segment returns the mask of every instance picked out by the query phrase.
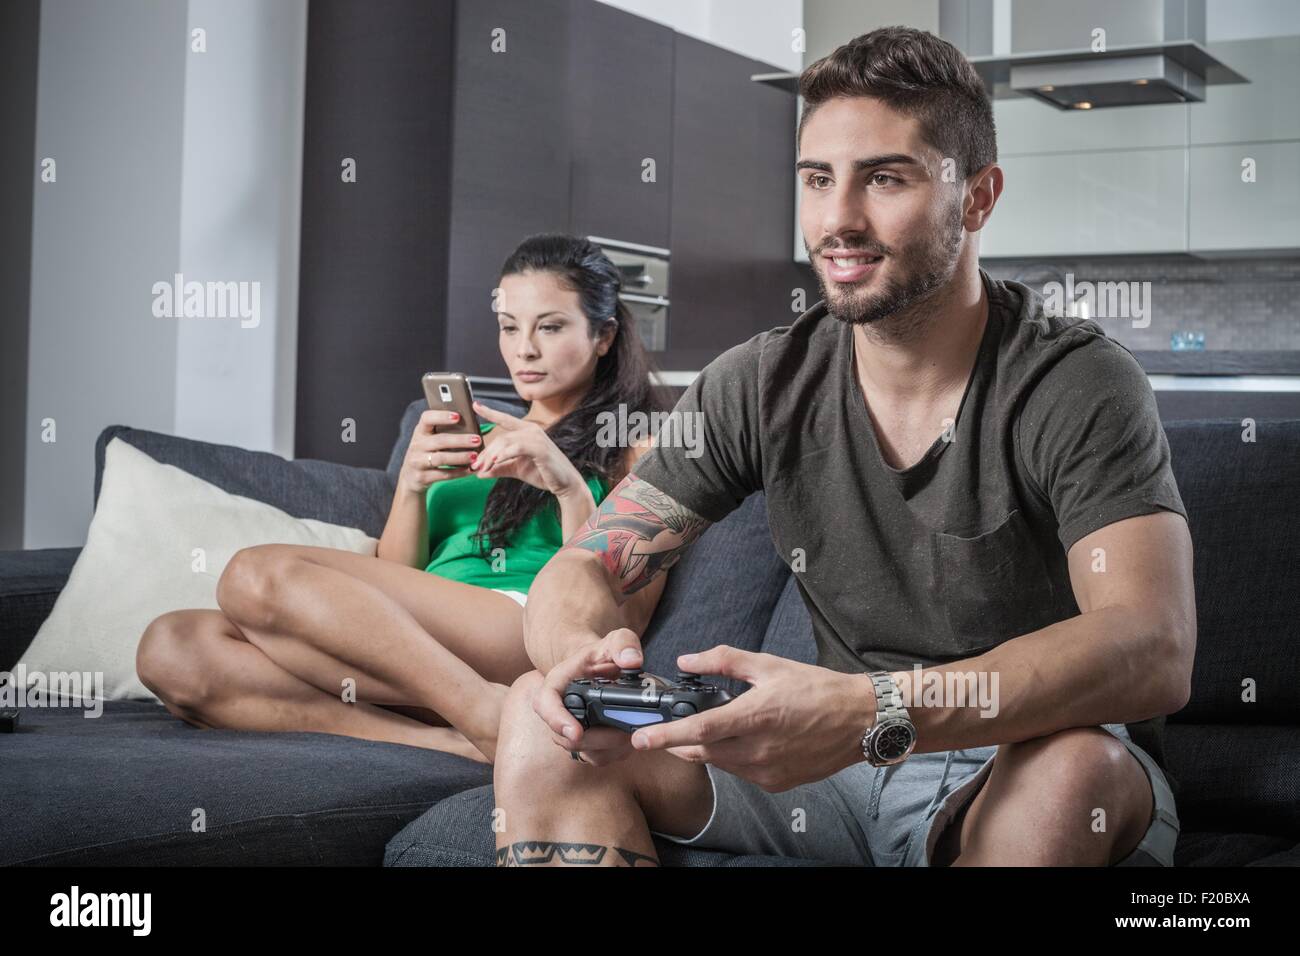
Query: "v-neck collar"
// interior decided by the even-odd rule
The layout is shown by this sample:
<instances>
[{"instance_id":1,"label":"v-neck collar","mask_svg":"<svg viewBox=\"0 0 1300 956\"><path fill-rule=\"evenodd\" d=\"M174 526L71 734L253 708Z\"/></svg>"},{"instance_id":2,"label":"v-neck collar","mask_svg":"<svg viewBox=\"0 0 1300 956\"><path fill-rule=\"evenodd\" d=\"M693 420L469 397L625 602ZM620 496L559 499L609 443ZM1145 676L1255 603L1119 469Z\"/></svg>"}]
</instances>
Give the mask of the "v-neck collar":
<instances>
[{"instance_id":1,"label":"v-neck collar","mask_svg":"<svg viewBox=\"0 0 1300 956\"><path fill-rule=\"evenodd\" d=\"M906 479L937 461L951 441L945 441L941 433L918 461L907 468L899 469L892 466L886 461L881 450L876 429L856 374L855 361L856 342L852 324L845 322L841 331L842 342L848 343L844 346L847 380L855 399L855 404L881 468L899 480ZM1001 323L1000 307L995 299L988 276L980 268L980 273L987 299L988 314L979 347L952 426L954 437L962 419L962 412L976 380L986 365L985 353L996 339Z\"/></svg>"}]
</instances>

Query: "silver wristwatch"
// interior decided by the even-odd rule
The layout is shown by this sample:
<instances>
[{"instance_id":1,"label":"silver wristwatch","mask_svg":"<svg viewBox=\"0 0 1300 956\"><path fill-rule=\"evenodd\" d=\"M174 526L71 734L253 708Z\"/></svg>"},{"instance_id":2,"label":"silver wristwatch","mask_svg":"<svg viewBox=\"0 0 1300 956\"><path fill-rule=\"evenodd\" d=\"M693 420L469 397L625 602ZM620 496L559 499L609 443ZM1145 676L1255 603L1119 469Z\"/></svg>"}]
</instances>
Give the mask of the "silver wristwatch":
<instances>
[{"instance_id":1,"label":"silver wristwatch","mask_svg":"<svg viewBox=\"0 0 1300 956\"><path fill-rule=\"evenodd\" d=\"M875 691L877 706L876 718L872 725L862 736L861 745L865 759L872 765L878 767L900 763L910 755L916 744L916 729L902 703L901 696L888 672L874 672L869 674Z\"/></svg>"}]
</instances>

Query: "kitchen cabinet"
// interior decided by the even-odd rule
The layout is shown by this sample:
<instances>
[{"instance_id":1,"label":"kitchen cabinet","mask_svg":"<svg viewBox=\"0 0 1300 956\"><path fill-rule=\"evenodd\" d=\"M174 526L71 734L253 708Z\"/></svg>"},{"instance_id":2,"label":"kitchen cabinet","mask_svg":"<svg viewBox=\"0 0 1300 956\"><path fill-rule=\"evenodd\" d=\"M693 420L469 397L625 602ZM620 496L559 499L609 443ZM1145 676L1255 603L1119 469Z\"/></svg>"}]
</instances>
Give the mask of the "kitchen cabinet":
<instances>
[{"instance_id":1,"label":"kitchen cabinet","mask_svg":"<svg viewBox=\"0 0 1300 956\"><path fill-rule=\"evenodd\" d=\"M1240 40L1210 46L1216 56L1231 57L1252 80L1249 85L1219 87L1207 102L1190 106L1190 173L1189 250L1195 253L1300 250L1300 101L1300 36ZM1243 181L1243 161L1254 160L1254 181Z\"/></svg>"},{"instance_id":2,"label":"kitchen cabinet","mask_svg":"<svg viewBox=\"0 0 1300 956\"><path fill-rule=\"evenodd\" d=\"M455 38L454 115L447 133L452 149L450 208L430 211L430 216L449 216L449 248L444 367L469 374L500 377L506 373L498 348L498 326L491 299L503 262L523 238L535 233L569 230L571 146L568 55L572 4L565 0L538 0L525 4L503 0L478 0L455 4Z\"/></svg>"},{"instance_id":3,"label":"kitchen cabinet","mask_svg":"<svg viewBox=\"0 0 1300 956\"><path fill-rule=\"evenodd\" d=\"M791 309L795 288L803 288L808 307L820 298L813 274L792 261L787 236L794 212L794 145L796 96L750 79L753 74L771 72L771 66L675 33L673 137L674 176L671 207L672 307L668 323L668 350L659 360L664 369L697 371L727 348L767 329L788 324L799 314Z\"/></svg>"},{"instance_id":4,"label":"kitchen cabinet","mask_svg":"<svg viewBox=\"0 0 1300 956\"><path fill-rule=\"evenodd\" d=\"M1205 253L1300 248L1300 140L1288 142L1259 143L1213 146L1193 146L1190 151L1191 196L1190 211L1190 246L1192 251ZM1243 159L1254 159L1254 182L1243 181Z\"/></svg>"},{"instance_id":5,"label":"kitchen cabinet","mask_svg":"<svg viewBox=\"0 0 1300 956\"><path fill-rule=\"evenodd\" d=\"M440 359L446 321L447 243L451 146L447 131L451 109L453 17L448 5L417 2L383 4L382 11L347 0L312 0L308 12L305 94L295 417L295 457L324 459L359 466L384 467L395 437L395 424L419 389L420 376ZM355 160L355 182L343 179L343 160ZM346 420L353 422L352 441L339 440Z\"/></svg>"},{"instance_id":6,"label":"kitchen cabinet","mask_svg":"<svg viewBox=\"0 0 1300 956\"><path fill-rule=\"evenodd\" d=\"M1282 140L1300 140L1300 35L1254 39L1208 44L1209 52L1235 66L1251 83L1212 87L1205 102L1189 105L1190 141L1192 146Z\"/></svg>"},{"instance_id":7,"label":"kitchen cabinet","mask_svg":"<svg viewBox=\"0 0 1300 956\"><path fill-rule=\"evenodd\" d=\"M570 231L661 248L669 246L672 172L673 80L674 30L601 3L584 2L571 19L567 123L570 146Z\"/></svg>"},{"instance_id":8,"label":"kitchen cabinet","mask_svg":"<svg viewBox=\"0 0 1300 956\"><path fill-rule=\"evenodd\" d=\"M1001 157L1000 163L1005 173L1004 190L981 236L980 257L1023 257L1185 251L1187 242L1186 150L1161 148Z\"/></svg>"}]
</instances>

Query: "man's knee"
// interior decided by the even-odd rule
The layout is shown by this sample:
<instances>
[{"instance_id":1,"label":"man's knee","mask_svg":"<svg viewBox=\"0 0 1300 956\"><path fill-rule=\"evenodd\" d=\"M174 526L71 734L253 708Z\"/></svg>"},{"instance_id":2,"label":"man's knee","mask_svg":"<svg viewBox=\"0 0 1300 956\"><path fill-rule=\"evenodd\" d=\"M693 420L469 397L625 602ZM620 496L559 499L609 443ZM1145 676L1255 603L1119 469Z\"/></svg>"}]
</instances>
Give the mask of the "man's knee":
<instances>
[{"instance_id":1,"label":"man's knee","mask_svg":"<svg viewBox=\"0 0 1300 956\"><path fill-rule=\"evenodd\" d=\"M996 760L1004 772L1032 787L1038 800L1069 815L1083 814L1078 818L1096 832L1131 832L1134 827L1145 822L1144 812L1149 815L1152 798L1150 782L1143 767L1120 739L1098 727L1079 727L1000 747Z\"/></svg>"},{"instance_id":2,"label":"man's knee","mask_svg":"<svg viewBox=\"0 0 1300 956\"><path fill-rule=\"evenodd\" d=\"M539 671L531 670L519 676L512 684L506 697L498 730L498 742L494 770L494 785L501 794L513 791L532 793L544 788L562 786L573 772L568 768L591 769L575 761L555 743L549 728L533 708L534 696L543 685L544 677Z\"/></svg>"},{"instance_id":3,"label":"man's knee","mask_svg":"<svg viewBox=\"0 0 1300 956\"><path fill-rule=\"evenodd\" d=\"M1076 727L1020 742L1002 745L999 749L997 759L1005 768L1033 774L1035 778L1064 792L1073 793L1097 788L1098 784L1112 782L1123 775L1128 765L1136 762L1122 741L1105 730L1095 727Z\"/></svg>"}]
</instances>

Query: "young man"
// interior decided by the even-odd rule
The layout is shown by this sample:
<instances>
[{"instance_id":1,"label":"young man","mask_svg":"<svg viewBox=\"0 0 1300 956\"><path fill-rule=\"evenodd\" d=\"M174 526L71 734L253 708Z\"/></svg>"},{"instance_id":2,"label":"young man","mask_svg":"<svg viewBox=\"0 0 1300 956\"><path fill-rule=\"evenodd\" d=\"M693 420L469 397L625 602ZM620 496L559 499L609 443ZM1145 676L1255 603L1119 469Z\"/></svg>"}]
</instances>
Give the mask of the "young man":
<instances>
[{"instance_id":1,"label":"young man","mask_svg":"<svg viewBox=\"0 0 1300 956\"><path fill-rule=\"evenodd\" d=\"M760 334L708 365L676 408L703 416L704 453L657 444L536 579L526 611L527 650L537 668L513 686L500 730L494 792L506 826L497 836L498 863L657 863L652 834L703 847L869 865L1171 864L1178 823L1168 779L1157 760L1163 718L1188 700L1195 642L1191 541L1150 386L1133 356L1094 324L1045 315L1041 298L1019 283L993 281L978 268L978 238L1002 190L990 104L972 67L952 45L921 31L889 27L857 38L805 70L797 168L802 190L801 228L825 299L789 325ZM678 658L682 670L739 678L753 687L721 708L628 734L603 727L583 731L560 701L568 680L642 664L638 634L619 625L622 602L673 564L699 534L761 488L776 547L792 567L814 624L817 666L723 646ZM955 697L945 675L971 675L980 702Z\"/></svg>"}]
</instances>

